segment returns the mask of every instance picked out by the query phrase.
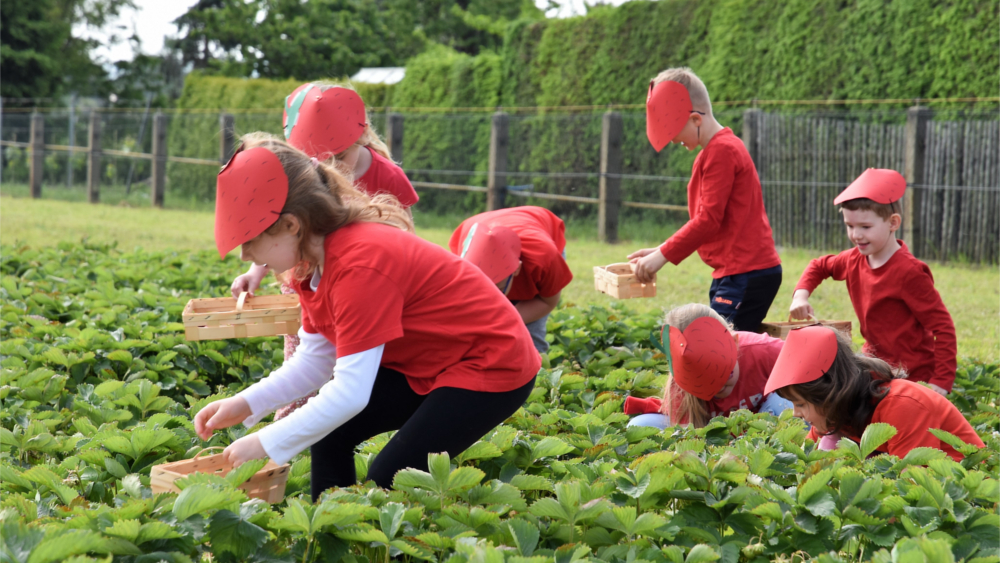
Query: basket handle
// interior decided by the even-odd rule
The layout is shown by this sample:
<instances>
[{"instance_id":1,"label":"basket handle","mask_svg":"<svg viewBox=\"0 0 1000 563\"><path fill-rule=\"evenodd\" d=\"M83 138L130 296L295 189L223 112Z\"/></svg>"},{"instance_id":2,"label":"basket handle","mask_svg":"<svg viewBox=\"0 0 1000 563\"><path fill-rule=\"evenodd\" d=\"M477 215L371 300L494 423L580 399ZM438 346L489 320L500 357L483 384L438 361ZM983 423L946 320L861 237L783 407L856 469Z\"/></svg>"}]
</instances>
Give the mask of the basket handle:
<instances>
[{"instance_id":1,"label":"basket handle","mask_svg":"<svg viewBox=\"0 0 1000 563\"><path fill-rule=\"evenodd\" d=\"M239 297L237 301L236 310L238 312L243 312L246 301L248 297L248 292L241 292Z\"/></svg>"},{"instance_id":2,"label":"basket handle","mask_svg":"<svg viewBox=\"0 0 1000 563\"><path fill-rule=\"evenodd\" d=\"M225 448L221 446L211 446L213 447L208 447L203 449L195 455L192 459L197 459L203 454L211 450L224 450Z\"/></svg>"},{"instance_id":3,"label":"basket handle","mask_svg":"<svg viewBox=\"0 0 1000 563\"><path fill-rule=\"evenodd\" d=\"M813 321L815 323L819 323L819 321L814 315L810 314L809 316L809 320ZM796 320L792 319L791 315L789 314L787 323L788 322L804 322L800 320Z\"/></svg>"}]
</instances>

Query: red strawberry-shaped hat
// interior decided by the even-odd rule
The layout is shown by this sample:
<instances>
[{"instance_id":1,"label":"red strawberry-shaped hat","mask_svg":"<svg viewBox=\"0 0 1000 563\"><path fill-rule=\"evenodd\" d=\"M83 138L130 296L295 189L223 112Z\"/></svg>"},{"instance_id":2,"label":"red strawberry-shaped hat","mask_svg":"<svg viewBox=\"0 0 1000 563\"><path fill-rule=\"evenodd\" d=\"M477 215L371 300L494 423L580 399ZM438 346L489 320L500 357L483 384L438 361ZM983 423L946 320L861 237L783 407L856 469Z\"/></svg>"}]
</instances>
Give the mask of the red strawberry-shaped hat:
<instances>
[{"instance_id":1,"label":"red strawberry-shaped hat","mask_svg":"<svg viewBox=\"0 0 1000 563\"><path fill-rule=\"evenodd\" d=\"M779 354L763 392L767 394L786 386L814 381L826 373L832 365L837 353L838 345L835 330L818 325L812 325L791 330Z\"/></svg>"},{"instance_id":2,"label":"red strawberry-shaped hat","mask_svg":"<svg viewBox=\"0 0 1000 563\"><path fill-rule=\"evenodd\" d=\"M906 189L906 182L903 176L895 170L869 168L863 173L833 200L835 205L854 199L866 198L881 204L889 204L901 199Z\"/></svg>"},{"instance_id":3,"label":"red strawberry-shaped hat","mask_svg":"<svg viewBox=\"0 0 1000 563\"><path fill-rule=\"evenodd\" d=\"M463 244L461 257L473 263L487 275L493 283L498 284L516 271L520 262L521 244L519 236L510 228L500 225L486 225L479 223L474 223L470 229Z\"/></svg>"},{"instance_id":4,"label":"red strawberry-shaped hat","mask_svg":"<svg viewBox=\"0 0 1000 563\"><path fill-rule=\"evenodd\" d=\"M257 147L245 150L241 146L227 164L223 167L218 176L215 215L215 239L221 259L236 247L255 238L276 222L280 215L288 195L288 178L278 157L267 148Z\"/></svg>"},{"instance_id":5,"label":"red strawberry-shaped hat","mask_svg":"<svg viewBox=\"0 0 1000 563\"><path fill-rule=\"evenodd\" d=\"M647 97L646 108L646 122L647 136L654 149L659 152L676 137L684 127L693 110L693 106L687 88L678 82L668 80L655 84L651 81Z\"/></svg>"},{"instance_id":6,"label":"red strawberry-shaped hat","mask_svg":"<svg viewBox=\"0 0 1000 563\"><path fill-rule=\"evenodd\" d=\"M307 154L320 160L324 160L349 148L362 136L367 125L366 110L363 102L357 92L343 87L332 87L324 91L314 84L305 84L294 91L286 98L284 115L285 135L289 143Z\"/></svg>"},{"instance_id":7,"label":"red strawberry-shaped hat","mask_svg":"<svg viewBox=\"0 0 1000 563\"><path fill-rule=\"evenodd\" d=\"M737 345L734 337L725 326L712 317L700 317L689 324L683 332L675 327L669 327L669 344L671 367L674 380L681 389L705 401L709 401L725 386L736 364L737 358Z\"/></svg>"}]
</instances>

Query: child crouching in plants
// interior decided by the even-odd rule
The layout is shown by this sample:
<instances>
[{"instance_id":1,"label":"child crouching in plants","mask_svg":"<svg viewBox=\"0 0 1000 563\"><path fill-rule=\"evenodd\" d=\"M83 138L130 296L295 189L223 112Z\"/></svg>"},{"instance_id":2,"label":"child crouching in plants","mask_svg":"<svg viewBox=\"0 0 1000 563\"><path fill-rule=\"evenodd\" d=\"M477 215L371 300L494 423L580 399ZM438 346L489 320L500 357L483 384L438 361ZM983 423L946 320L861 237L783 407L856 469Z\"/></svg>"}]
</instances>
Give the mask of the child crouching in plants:
<instances>
[{"instance_id":1,"label":"child crouching in plants","mask_svg":"<svg viewBox=\"0 0 1000 563\"><path fill-rule=\"evenodd\" d=\"M666 314L662 343L653 342L668 356L671 374L666 386L663 400L628 397L624 406L626 414L639 414L628 425L665 428L673 424L691 424L697 427L704 427L712 417L727 415L740 409L777 414L792 407L789 402L776 395L766 396L764 388L783 344L782 340L762 334L734 331L718 312L703 304L689 304L674 309Z\"/></svg>"},{"instance_id":2,"label":"child crouching in plants","mask_svg":"<svg viewBox=\"0 0 1000 563\"><path fill-rule=\"evenodd\" d=\"M808 438L818 442L822 437L840 434L857 441L870 423L885 422L896 428L897 434L877 449L901 458L917 447L939 448L957 461L963 460L963 455L928 431L935 428L949 432L967 443L981 447L986 446L966 419L950 401L930 389L905 379L906 375L902 370L894 370L883 360L853 352L849 337L828 327L810 326L791 331L774 367L765 389L766 393L775 392L793 403L794 414L812 425Z\"/></svg>"}]
</instances>

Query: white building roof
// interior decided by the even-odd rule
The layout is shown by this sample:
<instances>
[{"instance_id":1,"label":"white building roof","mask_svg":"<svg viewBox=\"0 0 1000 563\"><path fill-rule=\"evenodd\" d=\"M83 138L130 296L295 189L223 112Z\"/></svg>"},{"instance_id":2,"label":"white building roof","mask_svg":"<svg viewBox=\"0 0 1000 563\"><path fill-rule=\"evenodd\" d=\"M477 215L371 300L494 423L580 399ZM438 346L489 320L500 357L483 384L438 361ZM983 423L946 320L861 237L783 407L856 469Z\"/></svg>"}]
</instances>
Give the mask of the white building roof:
<instances>
[{"instance_id":1,"label":"white building roof","mask_svg":"<svg viewBox=\"0 0 1000 563\"><path fill-rule=\"evenodd\" d=\"M401 81L405 75L405 67L372 67L370 68L363 68L357 73L350 78L354 82L360 82L374 84L395 84Z\"/></svg>"}]
</instances>

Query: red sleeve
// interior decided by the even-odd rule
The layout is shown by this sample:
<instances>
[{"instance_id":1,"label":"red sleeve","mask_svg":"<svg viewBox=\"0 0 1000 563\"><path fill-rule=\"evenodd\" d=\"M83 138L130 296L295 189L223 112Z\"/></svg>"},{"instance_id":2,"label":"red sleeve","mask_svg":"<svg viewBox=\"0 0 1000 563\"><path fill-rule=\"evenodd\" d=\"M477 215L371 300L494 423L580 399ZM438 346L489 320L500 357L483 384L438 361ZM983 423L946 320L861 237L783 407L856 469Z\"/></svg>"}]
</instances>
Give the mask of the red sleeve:
<instances>
[{"instance_id":1,"label":"red sleeve","mask_svg":"<svg viewBox=\"0 0 1000 563\"><path fill-rule=\"evenodd\" d=\"M333 297L333 315L335 320L337 357L342 357L365 351L403 336L403 295L395 283L374 269L363 267L353 267L339 272L329 290Z\"/></svg>"},{"instance_id":2,"label":"red sleeve","mask_svg":"<svg viewBox=\"0 0 1000 563\"><path fill-rule=\"evenodd\" d=\"M901 286L907 289L901 293L902 298L922 327L931 332L935 340L934 350L935 362L934 374L928 381L950 392L954 382L957 366L957 339L953 321L933 283L933 278L929 269L925 264L919 269L912 272Z\"/></svg>"},{"instance_id":3,"label":"red sleeve","mask_svg":"<svg viewBox=\"0 0 1000 563\"><path fill-rule=\"evenodd\" d=\"M886 446L888 453L901 458L914 449L920 447L941 448L941 441L927 430L930 428L939 426L940 415L934 416L928 406L910 397L902 396L894 396L890 393L879 406L880 415L877 421L890 424L897 429L897 434L890 439Z\"/></svg>"},{"instance_id":4,"label":"red sleeve","mask_svg":"<svg viewBox=\"0 0 1000 563\"><path fill-rule=\"evenodd\" d=\"M811 260L801 277L794 290L805 289L812 293L821 283L824 279L831 278L838 281L846 279L849 267L846 253L842 253L837 255L828 255Z\"/></svg>"},{"instance_id":5,"label":"red sleeve","mask_svg":"<svg viewBox=\"0 0 1000 563\"><path fill-rule=\"evenodd\" d=\"M639 398L630 396L626 398L624 405L624 413L628 415L648 414L653 413L659 413L663 402L659 399L654 397L646 398Z\"/></svg>"},{"instance_id":6,"label":"red sleeve","mask_svg":"<svg viewBox=\"0 0 1000 563\"><path fill-rule=\"evenodd\" d=\"M661 254L671 263L678 264L698 249L704 242L717 233L720 228L732 192L735 176L735 159L726 153L703 164L700 188L696 210L692 218L660 247Z\"/></svg>"}]
</instances>

